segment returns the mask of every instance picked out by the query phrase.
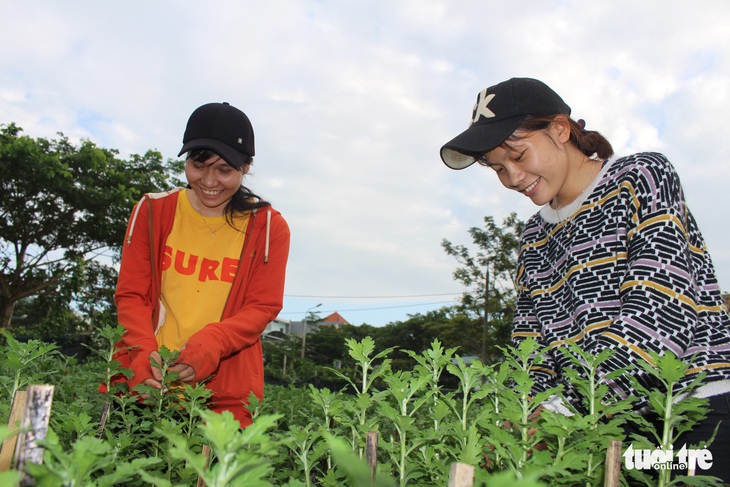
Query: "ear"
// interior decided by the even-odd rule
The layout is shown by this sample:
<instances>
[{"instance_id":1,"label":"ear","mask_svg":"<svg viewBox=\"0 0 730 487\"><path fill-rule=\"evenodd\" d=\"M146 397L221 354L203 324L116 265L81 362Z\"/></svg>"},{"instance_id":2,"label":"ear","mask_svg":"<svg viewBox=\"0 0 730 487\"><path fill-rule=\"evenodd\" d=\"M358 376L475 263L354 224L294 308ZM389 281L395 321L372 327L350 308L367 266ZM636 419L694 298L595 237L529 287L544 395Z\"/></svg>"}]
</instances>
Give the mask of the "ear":
<instances>
[{"instance_id":1,"label":"ear","mask_svg":"<svg viewBox=\"0 0 730 487\"><path fill-rule=\"evenodd\" d=\"M571 133L571 128L569 120L567 116L563 115L559 115L552 121L551 128L556 136L558 141L563 144L569 142Z\"/></svg>"},{"instance_id":2,"label":"ear","mask_svg":"<svg viewBox=\"0 0 730 487\"><path fill-rule=\"evenodd\" d=\"M242 175L246 175L249 171L251 166L251 163L245 163L239 170L241 171Z\"/></svg>"}]
</instances>

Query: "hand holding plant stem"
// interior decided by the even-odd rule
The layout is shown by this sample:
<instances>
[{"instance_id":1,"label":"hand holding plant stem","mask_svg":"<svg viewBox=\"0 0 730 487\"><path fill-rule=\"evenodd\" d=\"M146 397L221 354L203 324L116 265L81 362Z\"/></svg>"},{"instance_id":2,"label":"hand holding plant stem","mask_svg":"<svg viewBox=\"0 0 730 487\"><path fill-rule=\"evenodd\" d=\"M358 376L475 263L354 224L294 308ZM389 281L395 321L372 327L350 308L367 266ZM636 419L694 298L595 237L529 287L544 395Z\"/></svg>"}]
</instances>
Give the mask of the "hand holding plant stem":
<instances>
[{"instance_id":1,"label":"hand holding plant stem","mask_svg":"<svg viewBox=\"0 0 730 487\"><path fill-rule=\"evenodd\" d=\"M144 401L151 401L157 405L157 412L161 413L164 407L165 400L165 396L169 391L170 387L178 378L178 373L171 370L172 365L179 355L179 351L172 351L163 345L159 351L153 351L150 355L150 362L154 379L146 379L142 384L138 385L135 389Z\"/></svg>"}]
</instances>

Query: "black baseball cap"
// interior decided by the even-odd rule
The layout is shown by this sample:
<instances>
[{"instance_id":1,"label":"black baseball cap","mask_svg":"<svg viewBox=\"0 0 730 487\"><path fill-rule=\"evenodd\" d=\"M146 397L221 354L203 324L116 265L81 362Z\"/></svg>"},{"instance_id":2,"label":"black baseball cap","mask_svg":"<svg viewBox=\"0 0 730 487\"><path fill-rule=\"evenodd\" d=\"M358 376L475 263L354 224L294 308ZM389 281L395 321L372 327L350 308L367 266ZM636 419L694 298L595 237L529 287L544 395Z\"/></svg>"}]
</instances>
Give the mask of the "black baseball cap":
<instances>
[{"instance_id":1,"label":"black baseball cap","mask_svg":"<svg viewBox=\"0 0 730 487\"><path fill-rule=\"evenodd\" d=\"M476 161L475 154L483 154L499 146L513 133L528 116L539 116L563 114L570 115L571 109L558 94L541 81L530 78L513 78L482 90L478 95L469 128L444 145L439 152L443 162L452 169L463 169L471 165Z\"/></svg>"},{"instance_id":2,"label":"black baseball cap","mask_svg":"<svg viewBox=\"0 0 730 487\"><path fill-rule=\"evenodd\" d=\"M205 104L196 109L189 118L183 138L183 146L178 156L195 149L209 149L219 155L229 164L234 167L239 168L250 161L255 154L254 143L254 132L249 118L240 110L226 102Z\"/></svg>"}]
</instances>

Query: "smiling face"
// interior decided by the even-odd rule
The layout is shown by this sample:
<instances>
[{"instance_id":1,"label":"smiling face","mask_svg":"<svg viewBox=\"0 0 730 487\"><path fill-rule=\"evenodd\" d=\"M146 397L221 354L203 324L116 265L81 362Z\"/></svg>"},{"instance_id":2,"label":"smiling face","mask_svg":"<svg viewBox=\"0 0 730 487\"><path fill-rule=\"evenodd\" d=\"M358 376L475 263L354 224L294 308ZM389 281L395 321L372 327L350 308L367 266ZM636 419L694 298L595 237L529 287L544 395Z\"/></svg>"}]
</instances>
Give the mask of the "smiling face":
<instances>
[{"instance_id":1,"label":"smiling face","mask_svg":"<svg viewBox=\"0 0 730 487\"><path fill-rule=\"evenodd\" d=\"M530 132L517 132L501 145L485 154L480 163L493 169L505 187L519 192L530 198L536 205L544 205L554 200L561 206L568 204L579 195L583 188L577 189L581 180L577 175L581 171L579 163L585 159L569 142L570 134L570 125L560 120L555 120L547 129Z\"/></svg>"},{"instance_id":2,"label":"smiling face","mask_svg":"<svg viewBox=\"0 0 730 487\"><path fill-rule=\"evenodd\" d=\"M213 217L223 215L228 202L242 185L244 175L248 172L250 165L246 164L240 169L234 168L218 155L214 154L204 161L188 158L186 162L186 178L194 194L195 201L191 201L194 207L202 216Z\"/></svg>"}]
</instances>

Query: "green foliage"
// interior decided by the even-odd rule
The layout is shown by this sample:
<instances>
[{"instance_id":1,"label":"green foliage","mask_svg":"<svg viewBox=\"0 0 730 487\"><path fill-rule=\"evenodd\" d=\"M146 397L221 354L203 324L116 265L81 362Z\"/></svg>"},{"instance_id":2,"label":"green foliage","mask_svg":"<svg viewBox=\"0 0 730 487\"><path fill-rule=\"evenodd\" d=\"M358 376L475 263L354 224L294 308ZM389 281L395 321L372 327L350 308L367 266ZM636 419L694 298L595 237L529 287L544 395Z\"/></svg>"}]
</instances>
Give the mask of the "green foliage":
<instances>
[{"instance_id":1,"label":"green foliage","mask_svg":"<svg viewBox=\"0 0 730 487\"><path fill-rule=\"evenodd\" d=\"M265 378L267 384L289 384L305 387L312 384L319 388L340 389L348 385L346 378L356 377L360 374L359 365L349 352L348 341L360 342L366 338L372 340L377 350L396 349L417 351L417 354L403 353L393 353L388 356L390 370L412 370L418 363L415 357L437 340L445 347L457 350L464 356L479 354L481 339L481 321L471 318L451 307L436 310L412 315L406 320L380 327L344 325L340 327L322 326L308 334L306 342L306 358L301 358L301 337L276 333L266 336L262 341L265 359ZM441 376L439 386L454 390L457 386L455 378L447 373ZM376 379L378 386L383 385Z\"/></svg>"},{"instance_id":2,"label":"green foliage","mask_svg":"<svg viewBox=\"0 0 730 487\"><path fill-rule=\"evenodd\" d=\"M447 254L455 258L460 265L454 272L454 279L470 289L462 295L461 308L467 313L481 318L482 324L481 350L479 354L485 363L490 363L499 359L500 347L508 343L514 305L517 258L519 250L519 239L525 223L518 219L516 213L511 213L499 227L491 216L485 216L483 228L471 227L469 232L476 249L472 250L463 245L455 245L446 239L442 240L442 247Z\"/></svg>"},{"instance_id":3,"label":"green foliage","mask_svg":"<svg viewBox=\"0 0 730 487\"><path fill-rule=\"evenodd\" d=\"M56 345L44 343L39 340L31 340L26 343L21 343L5 330L0 330L0 334L5 338L6 346L0 360L0 369L4 372L0 377L0 383L12 399L16 391L29 385L28 377L36 377L41 378L49 372L45 366L49 359L53 360L53 355L58 348Z\"/></svg>"},{"instance_id":4,"label":"green foliage","mask_svg":"<svg viewBox=\"0 0 730 487\"><path fill-rule=\"evenodd\" d=\"M651 362L640 363L642 370L663 386L659 389L649 390L635 379L632 381L635 388L647 396L652 409L661 420L662 427L661 431L655 431L644 417L635 417L631 420L640 425L643 431L650 433L650 438L644 435L632 435L637 448L652 450L657 444L663 451L672 450L679 436L683 433L691 430L693 425L705 418L708 400L703 398L687 397L703 380L705 374L700 374L686 387L680 390L679 383L685 376L689 368L689 364L679 359L671 351L661 355L650 351ZM673 485L722 485L701 477L689 477L671 480L671 470L660 470L657 486L662 487ZM714 433L712 438L708 438L702 445L687 445L688 448L703 448L714 440ZM651 485L640 473L637 477Z\"/></svg>"},{"instance_id":5,"label":"green foliage","mask_svg":"<svg viewBox=\"0 0 730 487\"><path fill-rule=\"evenodd\" d=\"M273 467L269 458L278 446L266 432L276 423L277 416L260 416L253 425L245 429L240 429L232 414L228 411L218 414L207 411L201 411L203 423L199 425L202 435L211 448L211 457L209 467L205 458L191 450L188 437L177 434L164 433L171 445L170 451L172 458L186 461L205 483L209 487L224 487L232 485L261 486L273 485L266 479L270 476ZM167 485L162 482L155 485Z\"/></svg>"},{"instance_id":6,"label":"green foliage","mask_svg":"<svg viewBox=\"0 0 730 487\"><path fill-rule=\"evenodd\" d=\"M92 480L94 485L101 486L123 485L135 478L140 470L148 468L160 462L159 458L136 458L128 460L121 460L111 444L91 436L84 436L76 440L69 449L63 449L53 433L42 444L46 451L44 463L40 465L30 463L26 466L26 470L35 481L39 487L48 486L66 486L89 485Z\"/></svg>"},{"instance_id":7,"label":"green foliage","mask_svg":"<svg viewBox=\"0 0 730 487\"><path fill-rule=\"evenodd\" d=\"M79 320L75 309L69 303L75 302L88 319L108 319L113 310L109 290L113 288L114 270L111 264L121 244L131 208L144 193L166 189L179 182L172 176L179 168L174 162L163 163L160 152L149 151L143 155L132 155L129 160L119 159L117 150L101 148L85 139L76 147L61 133L57 139L33 138L22 134L22 129L12 124L0 126L0 211L3 217L0 227L0 328L10 328L13 318L36 338L55 328L80 334L90 325ZM25 309L39 308L46 312L43 320L23 322L24 313L14 313L15 304L34 297L33 306Z\"/></svg>"},{"instance_id":8,"label":"green foliage","mask_svg":"<svg viewBox=\"0 0 730 487\"><path fill-rule=\"evenodd\" d=\"M556 456L567 465L581 465L581 475L572 474L564 476L559 485L571 485L571 482L585 481L585 485L601 485L605 474L604 459L609 440L623 438L623 425L628 417L632 417L632 405L636 398L620 399L613 396L606 382L621 374L627 374L627 370L617 370L600 378L599 373L602 363L614 355L616 351L606 350L595 356L580 349L576 344L569 342L564 352L570 358L573 368L565 370L566 375L583 397L583 409L588 413L582 416L572 407L575 420L567 422L565 416L547 411L541 413L546 421L545 432L554 436L557 445Z\"/></svg>"},{"instance_id":9,"label":"green foliage","mask_svg":"<svg viewBox=\"0 0 730 487\"><path fill-rule=\"evenodd\" d=\"M382 473L376 473L374 478L367 464L361 461L352 451L346 442L334 436L327 434L325 438L328 447L332 454L336 465L342 469L343 476L350 481L345 485L358 486L385 487L393 487L397 484L390 476Z\"/></svg>"},{"instance_id":10,"label":"green foliage","mask_svg":"<svg viewBox=\"0 0 730 487\"><path fill-rule=\"evenodd\" d=\"M8 335L0 357L16 357L2 362L2 377L7 377L6 390L11 391L15 373L20 369L23 385L42 379L57 386L43 464L26 467L37 485L60 486L82 485L171 486L195 485L199 477L209 486L239 485L328 486L419 486L448 485L450 465L456 461L474 466L475 485L543 486L602 485L605 453L610 439L624 440L622 425L627 421L639 422L644 434L634 441L671 441L705 415L706 403L689 399L676 402L678 381L688 368L669 353L642 367L663 386L647 392L657 413L664 419L664 430L656 431L632 410L633 399L620 400L612 396L599 371L612 352L591 356L571 344L563 350L574 362L570 380L584 396L586 414L560 415L540 406L547 398L560 397L560 387L535 394L530 369L543 361L546 352L533 340L524 340L518 348L504 347L502 363L486 365L478 361L466 361L435 339L425 352L404 351L415 366L410 370L392 370L390 357L399 352L393 348L379 350L371 338L347 340L348 353L353 364L351 376L333 369L346 386L339 390L315 387L267 386L265 400L249 399L254 425L241 430L230 413L216 414L205 408L210 393L204 387L178 386L168 368L177 354L163 348L158 366L168 390L138 389L149 397L141 402L138 396L109 384L109 379L119 372L119 365L111 360L123 329L107 327L100 333L108 343L98 351L99 360L80 365L63 359L53 347L36 340L21 344ZM366 438L371 430L379 434L376 476L366 462ZM624 479L657 485L644 471L623 470ZM687 485L718 485L712 478L699 476L681 479ZM97 422L105 399L109 408L109 419L100 433ZM99 383L107 383L117 393L107 396L95 392ZM453 376L456 388L446 390L440 385L445 375ZM0 481L16 481L20 473L10 471ZM8 428L0 428L0 437L10 435ZM660 485L676 485L677 477ZM0 420L7 420L7 410L3 408Z\"/></svg>"}]
</instances>

